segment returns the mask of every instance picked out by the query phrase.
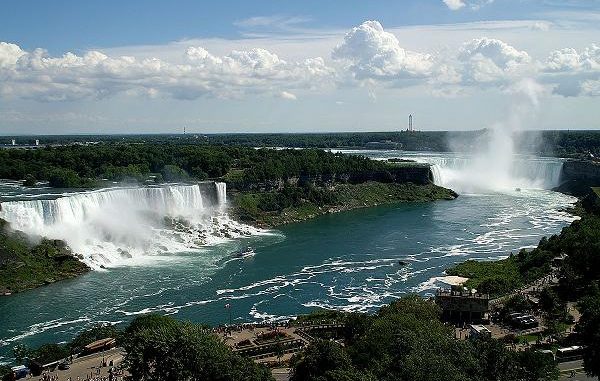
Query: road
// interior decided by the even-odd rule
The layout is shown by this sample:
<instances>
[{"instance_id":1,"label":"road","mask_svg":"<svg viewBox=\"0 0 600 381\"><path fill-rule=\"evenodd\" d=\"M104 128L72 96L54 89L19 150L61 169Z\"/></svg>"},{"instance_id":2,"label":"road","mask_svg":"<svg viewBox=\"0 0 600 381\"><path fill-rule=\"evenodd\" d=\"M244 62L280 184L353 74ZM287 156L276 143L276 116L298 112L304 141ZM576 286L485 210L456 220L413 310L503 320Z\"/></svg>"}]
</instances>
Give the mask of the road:
<instances>
[{"instance_id":1,"label":"road","mask_svg":"<svg viewBox=\"0 0 600 381\"><path fill-rule=\"evenodd\" d=\"M598 381L598 378L594 378L586 376L585 372L583 370L583 365L582 360L572 361L559 363L559 368L561 372L560 380L563 381ZM574 377L571 377L571 370L575 371Z\"/></svg>"}]
</instances>

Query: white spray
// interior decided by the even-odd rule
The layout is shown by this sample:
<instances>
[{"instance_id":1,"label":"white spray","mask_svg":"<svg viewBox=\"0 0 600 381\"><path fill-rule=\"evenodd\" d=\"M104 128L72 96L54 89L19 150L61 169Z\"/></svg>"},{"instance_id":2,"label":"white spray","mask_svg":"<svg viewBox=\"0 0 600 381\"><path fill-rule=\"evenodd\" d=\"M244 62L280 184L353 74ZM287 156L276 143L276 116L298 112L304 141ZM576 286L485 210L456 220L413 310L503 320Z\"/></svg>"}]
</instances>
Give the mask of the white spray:
<instances>
[{"instance_id":1,"label":"white spray","mask_svg":"<svg viewBox=\"0 0 600 381\"><path fill-rule=\"evenodd\" d=\"M140 263L156 255L197 250L204 246L221 242L226 239L255 233L254 229L231 220L226 213L226 189L224 183L205 183L193 185L171 185L159 187L117 188L79 193L49 200L14 201L2 203L0 217L8 221L13 229L22 231L30 235L65 240L74 252L83 255L84 261L92 267L113 266L125 263Z\"/></svg>"},{"instance_id":2,"label":"white spray","mask_svg":"<svg viewBox=\"0 0 600 381\"><path fill-rule=\"evenodd\" d=\"M542 90L541 86L534 81L527 79L519 82L509 90L512 101L506 121L494 124L475 142L473 151L468 160L465 160L461 168L440 168L436 169L443 172L440 176L443 180L443 185L450 187L460 192L467 193L485 191L513 191L518 188L542 188L548 186L530 173L532 166L527 162L527 158L517 157L515 150L515 140L525 125L532 124L536 116L539 102L538 97Z\"/></svg>"}]
</instances>

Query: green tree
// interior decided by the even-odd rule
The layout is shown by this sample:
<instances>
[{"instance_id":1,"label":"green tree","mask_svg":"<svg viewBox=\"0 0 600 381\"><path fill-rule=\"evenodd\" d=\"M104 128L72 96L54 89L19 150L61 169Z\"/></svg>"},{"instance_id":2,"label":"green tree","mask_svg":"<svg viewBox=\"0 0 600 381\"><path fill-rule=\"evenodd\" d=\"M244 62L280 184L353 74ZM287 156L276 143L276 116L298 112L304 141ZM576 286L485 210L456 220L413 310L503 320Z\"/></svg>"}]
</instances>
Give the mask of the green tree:
<instances>
[{"instance_id":1,"label":"green tree","mask_svg":"<svg viewBox=\"0 0 600 381\"><path fill-rule=\"evenodd\" d=\"M36 184L36 177L31 174L27 174L24 179L23 184L25 186L35 186Z\"/></svg>"},{"instance_id":2,"label":"green tree","mask_svg":"<svg viewBox=\"0 0 600 381\"><path fill-rule=\"evenodd\" d=\"M168 182L175 181L180 181L188 179L189 175L181 168L175 165L166 165L161 171L161 173L163 180Z\"/></svg>"},{"instance_id":3,"label":"green tree","mask_svg":"<svg viewBox=\"0 0 600 381\"><path fill-rule=\"evenodd\" d=\"M10 379L9 377L12 372L11 367L7 365L0 365L0 380L4 380L8 381Z\"/></svg>"},{"instance_id":4,"label":"green tree","mask_svg":"<svg viewBox=\"0 0 600 381\"><path fill-rule=\"evenodd\" d=\"M20 343L13 347L13 355L17 363L24 363L27 359L32 358L33 354L33 351L22 343Z\"/></svg>"},{"instance_id":5,"label":"green tree","mask_svg":"<svg viewBox=\"0 0 600 381\"><path fill-rule=\"evenodd\" d=\"M334 342L321 340L313 343L300 354L292 358L293 371L290 380L293 381L309 381L322 379L327 380L327 374L334 371L353 369L351 360L340 345Z\"/></svg>"},{"instance_id":6,"label":"green tree","mask_svg":"<svg viewBox=\"0 0 600 381\"><path fill-rule=\"evenodd\" d=\"M74 170L70 169L56 169L51 172L49 179L49 186L57 188L72 188L81 187L83 183L82 179L79 176Z\"/></svg>"},{"instance_id":7,"label":"green tree","mask_svg":"<svg viewBox=\"0 0 600 381\"><path fill-rule=\"evenodd\" d=\"M34 350L32 354L30 359L36 361L41 364L45 364L63 359L69 356L70 354L68 347L65 345L50 343L41 346Z\"/></svg>"},{"instance_id":8,"label":"green tree","mask_svg":"<svg viewBox=\"0 0 600 381\"><path fill-rule=\"evenodd\" d=\"M559 379L560 373L558 368L552 357L535 350L526 350L528 351L519 352L518 359L520 366L519 374L522 378L519 380L528 381L551 381Z\"/></svg>"},{"instance_id":9,"label":"green tree","mask_svg":"<svg viewBox=\"0 0 600 381\"><path fill-rule=\"evenodd\" d=\"M576 329L584 342L584 367L587 373L592 376L600 377L600 292L596 293L583 299L580 304L580 308L582 315Z\"/></svg>"},{"instance_id":10,"label":"green tree","mask_svg":"<svg viewBox=\"0 0 600 381\"><path fill-rule=\"evenodd\" d=\"M126 355L124 360L134 381L151 380L155 381L180 380L191 380L254 381L273 380L269 370L253 362L234 353L203 327L189 323L181 323L168 319L162 319L152 318L137 322L134 328L128 330L127 339L123 341Z\"/></svg>"}]
</instances>

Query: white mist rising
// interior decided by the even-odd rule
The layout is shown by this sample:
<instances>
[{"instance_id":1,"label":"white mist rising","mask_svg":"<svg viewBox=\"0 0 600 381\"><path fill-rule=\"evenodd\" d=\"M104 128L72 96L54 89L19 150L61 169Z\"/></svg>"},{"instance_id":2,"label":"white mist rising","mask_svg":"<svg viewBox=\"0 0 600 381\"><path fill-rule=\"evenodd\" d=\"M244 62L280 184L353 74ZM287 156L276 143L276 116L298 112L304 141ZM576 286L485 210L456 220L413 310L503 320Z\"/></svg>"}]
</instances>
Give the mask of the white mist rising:
<instances>
[{"instance_id":1,"label":"white mist rising","mask_svg":"<svg viewBox=\"0 0 600 381\"><path fill-rule=\"evenodd\" d=\"M513 86L508 93L512 100L506 119L491 126L474 142L472 152L467 153L468 157L460 167L443 168L438 170L443 171L444 185L450 187L459 192L470 193L485 191L509 192L519 188L544 188L550 186L554 179L547 180L548 174L536 172L545 171L544 166L529 162L528 158L518 155L515 148L519 134L535 121L539 102L538 97L543 90L541 86L532 80L522 80ZM450 141L450 147L457 146L459 142Z\"/></svg>"},{"instance_id":2,"label":"white mist rising","mask_svg":"<svg viewBox=\"0 0 600 381\"><path fill-rule=\"evenodd\" d=\"M226 192L225 183L207 183L191 185L170 185L158 187L116 188L72 194L52 200L11 201L3 203L0 217L8 221L14 229L22 231L33 237L38 236L64 240L74 252L81 254L88 265L95 268L145 262L158 256L198 250L204 246L221 242L226 239L254 233L256 229L237 223L229 218L225 210Z\"/></svg>"}]
</instances>

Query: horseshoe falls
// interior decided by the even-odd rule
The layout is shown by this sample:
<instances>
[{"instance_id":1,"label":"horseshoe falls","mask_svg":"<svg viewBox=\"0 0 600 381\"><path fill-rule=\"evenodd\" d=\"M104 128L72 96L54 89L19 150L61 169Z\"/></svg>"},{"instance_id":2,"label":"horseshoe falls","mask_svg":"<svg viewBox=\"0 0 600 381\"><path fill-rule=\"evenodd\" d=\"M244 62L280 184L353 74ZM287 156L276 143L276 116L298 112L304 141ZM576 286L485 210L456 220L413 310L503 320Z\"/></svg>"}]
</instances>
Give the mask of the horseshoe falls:
<instances>
[{"instance_id":1,"label":"horseshoe falls","mask_svg":"<svg viewBox=\"0 0 600 381\"><path fill-rule=\"evenodd\" d=\"M384 160L391 159L405 159L430 164L435 184L449 188L461 193L502 192L514 192L516 188L525 189L541 189L550 190L560 185L563 162L561 158L552 158L524 155L511 155L500 160L496 156L492 158L486 155L451 153L421 152L407 152L392 150L373 151L367 150L341 150L340 152L367 156L376 159Z\"/></svg>"},{"instance_id":2,"label":"horseshoe falls","mask_svg":"<svg viewBox=\"0 0 600 381\"><path fill-rule=\"evenodd\" d=\"M510 167L505 171L495 172L478 161L468 157L456 157L433 156L420 159L431 164L435 184L461 191L472 192L483 189L503 191L509 191L517 188L530 189L552 189L560 185L560 178L562 170L562 162L554 159L515 157Z\"/></svg>"}]
</instances>

